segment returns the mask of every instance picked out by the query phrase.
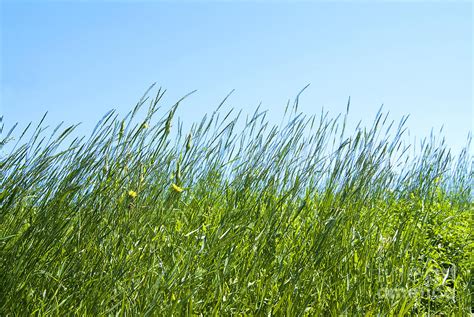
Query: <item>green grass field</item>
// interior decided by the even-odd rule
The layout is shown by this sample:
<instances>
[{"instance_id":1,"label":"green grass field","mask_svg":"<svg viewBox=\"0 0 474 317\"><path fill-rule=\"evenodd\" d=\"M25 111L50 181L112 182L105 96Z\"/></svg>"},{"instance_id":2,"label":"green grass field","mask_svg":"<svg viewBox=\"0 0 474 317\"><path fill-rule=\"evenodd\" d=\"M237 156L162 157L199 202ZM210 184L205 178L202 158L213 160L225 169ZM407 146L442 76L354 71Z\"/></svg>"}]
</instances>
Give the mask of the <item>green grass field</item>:
<instances>
[{"instance_id":1,"label":"green grass field","mask_svg":"<svg viewBox=\"0 0 474 317\"><path fill-rule=\"evenodd\" d=\"M332 118L326 113L311 118L298 113L297 100L287 108L281 125L272 126L262 111L246 118L237 114L216 112L193 125L190 131L182 131L174 115L179 104L161 108L162 91L155 96L143 98L125 118L111 111L97 125L90 137L76 138L74 127L45 130L41 123L24 131L4 132L0 140L3 153L0 159L0 316L53 315L185 315L390 316L418 315L469 316L472 309L473 277L473 249L472 232L474 164L468 139L465 151L454 157L441 139L430 137L414 150L405 140L405 120L393 123L383 113L374 114L373 125L349 130L346 126L347 114Z\"/></svg>"}]
</instances>

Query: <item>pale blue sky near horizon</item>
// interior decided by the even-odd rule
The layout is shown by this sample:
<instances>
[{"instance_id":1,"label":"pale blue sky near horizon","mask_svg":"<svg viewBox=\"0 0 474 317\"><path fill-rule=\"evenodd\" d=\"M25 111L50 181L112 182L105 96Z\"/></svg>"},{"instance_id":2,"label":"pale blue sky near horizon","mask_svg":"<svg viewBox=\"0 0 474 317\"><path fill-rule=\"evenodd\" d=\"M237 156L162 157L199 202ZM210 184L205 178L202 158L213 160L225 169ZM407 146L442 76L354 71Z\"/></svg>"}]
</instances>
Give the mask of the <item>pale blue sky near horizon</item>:
<instances>
[{"instance_id":1,"label":"pale blue sky near horizon","mask_svg":"<svg viewBox=\"0 0 474 317\"><path fill-rule=\"evenodd\" d=\"M251 114L261 101L261 108L269 110L269 119L278 124L288 99L293 99L304 86L311 84L300 99L300 110L306 114L319 114L324 106L333 116L345 111L347 100L351 96L350 120L369 124L382 104L395 121L409 113L408 127L411 136L421 138L443 126L448 145L456 151L462 148L473 125L472 2L283 2L191 1L176 3L169 2L95 1L5 1L1 2L1 87L0 112L7 128L19 121L23 126L30 121L38 122L47 110L50 125L64 121L69 124L83 122L80 133L87 134L106 111L114 108L124 115L133 107L147 88L154 82L167 90L163 104L164 109L191 90L199 90L183 103L178 114L186 123L197 121L206 113L210 113L231 90L236 89L226 105Z\"/></svg>"}]
</instances>

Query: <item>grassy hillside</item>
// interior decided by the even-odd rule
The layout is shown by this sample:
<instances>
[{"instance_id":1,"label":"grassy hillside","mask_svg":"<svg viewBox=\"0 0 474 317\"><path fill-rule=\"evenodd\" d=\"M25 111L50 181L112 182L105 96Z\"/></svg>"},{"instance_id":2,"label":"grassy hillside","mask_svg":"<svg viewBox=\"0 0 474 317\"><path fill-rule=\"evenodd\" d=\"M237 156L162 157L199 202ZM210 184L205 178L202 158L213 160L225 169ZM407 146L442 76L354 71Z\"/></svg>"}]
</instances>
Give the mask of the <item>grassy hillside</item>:
<instances>
[{"instance_id":1,"label":"grassy hillside","mask_svg":"<svg viewBox=\"0 0 474 317\"><path fill-rule=\"evenodd\" d=\"M346 116L331 118L327 113L311 118L297 113L297 104L288 108L282 126L272 126L260 111L247 118L217 111L194 125L189 132L182 131L173 117L179 102L168 110L159 107L163 91L159 90L155 98L145 98L123 119L114 112L107 113L89 138L75 138L73 127L56 129L52 135L46 134L41 124L28 130L3 134L0 143L8 152L0 157L0 315L62 315L66 314L107 315L274 315L304 316L351 315L469 315L471 311L473 252L472 229L474 160L467 149L454 158L442 141L430 137L415 152L404 141L404 122L392 123L381 113L376 114L373 125L346 131Z\"/></svg>"}]
</instances>

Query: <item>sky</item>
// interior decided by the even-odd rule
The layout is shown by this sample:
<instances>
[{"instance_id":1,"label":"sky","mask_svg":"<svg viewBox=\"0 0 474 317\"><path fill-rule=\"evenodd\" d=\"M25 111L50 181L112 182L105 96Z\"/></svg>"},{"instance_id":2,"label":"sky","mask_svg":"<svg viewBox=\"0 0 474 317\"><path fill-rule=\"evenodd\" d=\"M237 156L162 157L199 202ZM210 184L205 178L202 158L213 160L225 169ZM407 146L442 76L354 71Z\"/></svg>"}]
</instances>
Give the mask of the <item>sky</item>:
<instances>
[{"instance_id":1,"label":"sky","mask_svg":"<svg viewBox=\"0 0 474 317\"><path fill-rule=\"evenodd\" d=\"M22 127L31 121L38 122L47 110L47 123L53 125L63 121L69 124L82 122L79 133L88 134L95 124L108 110L115 109L125 116L152 83L167 89L163 103L165 109L193 89L198 91L184 101L178 113L186 125L198 121L205 113L210 113L231 90L235 89L226 106L251 114L260 102L272 121L279 122L288 99L294 99L302 88L310 84L300 98L299 110L308 115L319 114L324 107L332 116L345 111L347 100L351 98L350 122L354 125L360 120L369 125L381 106L396 122L404 115L410 115L407 125L411 137L420 139L444 127L442 134L453 151L458 151L464 146L468 133L473 131L473 72L472 3L455 1L437 2L411 1L399 2L349 1L340 2L202 1L165 2L155 1L24 1L2 0L0 6L1 63L0 112L7 129L18 121Z\"/></svg>"}]
</instances>

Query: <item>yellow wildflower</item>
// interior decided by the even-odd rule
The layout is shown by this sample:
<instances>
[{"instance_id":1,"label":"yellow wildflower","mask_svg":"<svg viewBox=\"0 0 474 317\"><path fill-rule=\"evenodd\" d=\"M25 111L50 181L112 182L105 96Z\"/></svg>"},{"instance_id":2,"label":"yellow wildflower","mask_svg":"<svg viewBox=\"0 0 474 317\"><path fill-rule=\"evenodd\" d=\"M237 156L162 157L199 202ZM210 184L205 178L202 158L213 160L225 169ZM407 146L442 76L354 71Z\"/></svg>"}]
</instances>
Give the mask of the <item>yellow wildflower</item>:
<instances>
[{"instance_id":1,"label":"yellow wildflower","mask_svg":"<svg viewBox=\"0 0 474 317\"><path fill-rule=\"evenodd\" d=\"M149 128L149 124L146 122L144 122L142 126L144 128L142 129L146 129Z\"/></svg>"},{"instance_id":2,"label":"yellow wildflower","mask_svg":"<svg viewBox=\"0 0 474 317\"><path fill-rule=\"evenodd\" d=\"M136 194L138 193L132 190L129 190L128 193L129 197L134 198L136 198L138 194Z\"/></svg>"},{"instance_id":3,"label":"yellow wildflower","mask_svg":"<svg viewBox=\"0 0 474 317\"><path fill-rule=\"evenodd\" d=\"M184 189L180 187L173 183L172 184L172 189L177 192L179 193L183 192Z\"/></svg>"}]
</instances>

